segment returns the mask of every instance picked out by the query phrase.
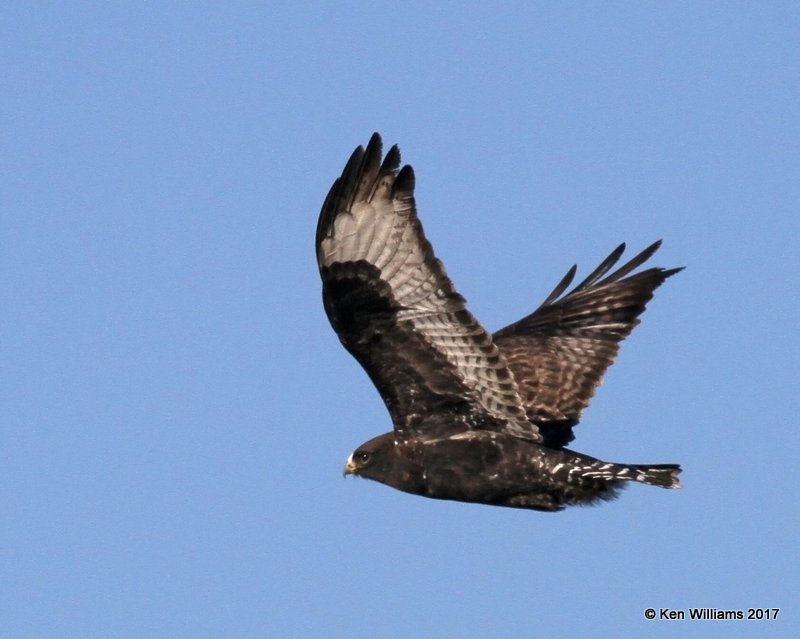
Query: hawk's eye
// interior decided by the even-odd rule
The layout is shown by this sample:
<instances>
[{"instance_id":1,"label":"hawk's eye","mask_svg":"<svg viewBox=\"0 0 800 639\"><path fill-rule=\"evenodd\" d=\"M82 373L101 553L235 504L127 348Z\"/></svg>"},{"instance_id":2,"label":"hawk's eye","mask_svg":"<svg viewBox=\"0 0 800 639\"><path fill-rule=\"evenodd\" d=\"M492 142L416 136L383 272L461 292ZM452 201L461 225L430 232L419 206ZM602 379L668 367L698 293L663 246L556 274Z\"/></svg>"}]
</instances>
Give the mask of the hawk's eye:
<instances>
[{"instance_id":1,"label":"hawk's eye","mask_svg":"<svg viewBox=\"0 0 800 639\"><path fill-rule=\"evenodd\" d=\"M370 454L368 452L360 451L355 454L355 458L359 463L364 464L368 462L370 458Z\"/></svg>"}]
</instances>

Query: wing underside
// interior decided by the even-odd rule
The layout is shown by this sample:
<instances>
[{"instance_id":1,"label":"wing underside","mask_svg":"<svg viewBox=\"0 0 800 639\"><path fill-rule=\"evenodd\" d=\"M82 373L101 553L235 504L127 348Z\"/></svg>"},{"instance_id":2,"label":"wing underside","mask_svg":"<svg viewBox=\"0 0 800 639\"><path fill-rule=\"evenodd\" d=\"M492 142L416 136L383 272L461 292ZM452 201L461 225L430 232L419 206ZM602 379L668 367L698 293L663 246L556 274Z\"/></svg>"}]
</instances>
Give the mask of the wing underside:
<instances>
[{"instance_id":1,"label":"wing underside","mask_svg":"<svg viewBox=\"0 0 800 639\"><path fill-rule=\"evenodd\" d=\"M476 428L505 429L535 441L539 437L535 427L527 423L516 383L491 336L467 309L464 298L457 293L423 233L414 204L414 173L409 165L400 169L400 152L393 146L381 163L381 139L375 133L366 149L357 148L341 176L333 185L320 214L316 242L326 312L342 343L366 370L387 405L399 437L440 437L443 431ZM438 427L433 417L445 410L454 418Z\"/></svg>"},{"instance_id":2,"label":"wing underside","mask_svg":"<svg viewBox=\"0 0 800 639\"><path fill-rule=\"evenodd\" d=\"M528 418L538 426L545 443L552 446L563 446L574 438L572 429L589 403L609 366L615 361L621 343L639 323L639 318L656 289L670 276L681 270L655 267L630 275L660 247L660 241L650 246L608 276L604 277L622 255L626 245L620 245L584 280L565 296L560 297L575 276L574 266L537 310L493 335L495 342L503 353L519 387Z\"/></svg>"},{"instance_id":3,"label":"wing underside","mask_svg":"<svg viewBox=\"0 0 800 639\"><path fill-rule=\"evenodd\" d=\"M398 438L437 438L472 429L500 430L556 448L573 440L572 430L618 352L620 343L632 332L656 288L679 269L650 268L634 273L661 246L658 241L609 274L626 249L621 244L585 279L565 295L577 269L573 266L536 311L491 336L468 310L425 237L416 212L414 197L415 178L411 166L400 167L400 153L395 145L381 161L381 138L375 133L366 148L358 147L326 197L317 226L316 247L326 312L343 345L365 369L388 407Z\"/></svg>"}]
</instances>

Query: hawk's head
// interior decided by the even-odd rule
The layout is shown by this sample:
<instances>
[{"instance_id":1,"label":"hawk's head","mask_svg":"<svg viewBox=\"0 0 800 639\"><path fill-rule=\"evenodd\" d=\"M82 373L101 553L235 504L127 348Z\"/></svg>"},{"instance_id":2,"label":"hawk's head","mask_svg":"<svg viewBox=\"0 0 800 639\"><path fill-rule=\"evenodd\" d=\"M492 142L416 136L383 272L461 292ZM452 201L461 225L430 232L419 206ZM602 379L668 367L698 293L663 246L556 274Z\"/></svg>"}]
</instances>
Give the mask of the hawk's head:
<instances>
[{"instance_id":1,"label":"hawk's head","mask_svg":"<svg viewBox=\"0 0 800 639\"><path fill-rule=\"evenodd\" d=\"M349 457L344 468L344 476L352 474L385 483L392 470L396 456L394 434L389 432L372 439L359 446Z\"/></svg>"},{"instance_id":2,"label":"hawk's head","mask_svg":"<svg viewBox=\"0 0 800 639\"><path fill-rule=\"evenodd\" d=\"M426 489L424 473L417 447L395 442L395 433L389 432L372 439L358 447L349 457L344 469L344 475L354 475L377 481L403 491L415 494L424 494Z\"/></svg>"}]
</instances>

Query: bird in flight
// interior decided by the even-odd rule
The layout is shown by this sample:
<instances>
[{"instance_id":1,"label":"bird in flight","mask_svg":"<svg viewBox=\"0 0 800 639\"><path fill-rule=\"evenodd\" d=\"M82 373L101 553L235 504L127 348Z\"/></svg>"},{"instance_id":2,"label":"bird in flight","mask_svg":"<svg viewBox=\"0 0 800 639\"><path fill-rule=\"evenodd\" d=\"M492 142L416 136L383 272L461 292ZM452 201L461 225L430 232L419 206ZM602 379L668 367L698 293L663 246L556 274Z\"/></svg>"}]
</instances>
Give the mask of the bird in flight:
<instances>
[{"instance_id":1,"label":"bird in flight","mask_svg":"<svg viewBox=\"0 0 800 639\"><path fill-rule=\"evenodd\" d=\"M415 176L411 165L400 166L399 148L394 145L382 159L382 139L376 132L365 149L359 145L328 193L319 216L315 242L326 313L342 344L364 368L379 392L391 417L393 429L360 445L348 458L344 473L368 478L406 492L427 497L545 511L613 499L628 481L678 489L680 466L673 464L643 465L605 462L565 447L574 439L573 430L619 349L619 343L629 335L656 288L681 269L650 268L634 273L661 246L659 240L609 274L626 249L622 243L586 278L565 295L577 271L574 265L533 313L491 335L469 311L423 233L414 201Z\"/></svg>"}]
</instances>

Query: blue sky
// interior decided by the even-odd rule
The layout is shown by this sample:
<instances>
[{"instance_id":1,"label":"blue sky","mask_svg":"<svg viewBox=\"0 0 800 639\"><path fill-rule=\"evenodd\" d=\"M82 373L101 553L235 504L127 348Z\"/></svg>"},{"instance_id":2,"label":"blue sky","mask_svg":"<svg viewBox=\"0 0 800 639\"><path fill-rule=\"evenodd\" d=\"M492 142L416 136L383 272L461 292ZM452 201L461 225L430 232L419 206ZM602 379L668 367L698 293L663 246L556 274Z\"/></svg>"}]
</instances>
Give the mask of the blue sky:
<instances>
[{"instance_id":1,"label":"blue sky","mask_svg":"<svg viewBox=\"0 0 800 639\"><path fill-rule=\"evenodd\" d=\"M798 251L800 188L800 8L792 2L559 3L6 3L1 7L0 166L2 333L0 463L0 634L9 637L266 637L789 636L797 631ZM340 346L323 315L312 238L321 201L354 147L378 130L417 170L417 203L428 235L473 312L493 331L531 311L575 261L584 274L623 240L633 251L663 237L655 265L688 267L661 288L578 428L575 449L616 462L681 462L685 488L678 492L633 485L613 504L548 514L427 500L340 475L351 449L390 426L384 407L362 370ZM645 621L647 607L782 608L777 621Z\"/></svg>"}]
</instances>

